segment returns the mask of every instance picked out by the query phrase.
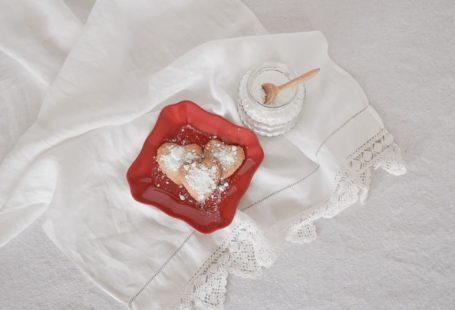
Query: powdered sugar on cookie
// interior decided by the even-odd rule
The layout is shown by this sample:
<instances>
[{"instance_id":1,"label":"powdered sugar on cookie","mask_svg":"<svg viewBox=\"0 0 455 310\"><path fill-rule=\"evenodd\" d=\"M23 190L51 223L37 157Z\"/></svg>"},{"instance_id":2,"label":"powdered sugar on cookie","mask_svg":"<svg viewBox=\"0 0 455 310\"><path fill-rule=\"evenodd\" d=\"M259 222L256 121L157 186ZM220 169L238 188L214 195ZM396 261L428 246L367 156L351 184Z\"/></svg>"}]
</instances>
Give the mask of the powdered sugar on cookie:
<instances>
[{"instance_id":1,"label":"powdered sugar on cookie","mask_svg":"<svg viewBox=\"0 0 455 310\"><path fill-rule=\"evenodd\" d=\"M200 155L195 152L197 151L191 150L187 150L183 147L175 145L170 145L170 152L166 155L162 155L161 159L164 165L169 169L176 172L178 171L184 162L190 162L199 159Z\"/></svg>"},{"instance_id":2,"label":"powdered sugar on cookie","mask_svg":"<svg viewBox=\"0 0 455 310\"><path fill-rule=\"evenodd\" d=\"M228 178L230 176L238 169L243 162L245 158L245 154L242 147L233 145L228 145L218 140L210 140L206 145L204 149L204 156L207 158L212 158L216 160L220 165L222 169L222 179Z\"/></svg>"},{"instance_id":3,"label":"powdered sugar on cookie","mask_svg":"<svg viewBox=\"0 0 455 310\"><path fill-rule=\"evenodd\" d=\"M198 145L194 144L183 146L178 145L173 143L163 143L157 151L157 161L161 170L176 184L181 184L180 176L179 171L183 164L192 162L198 160L202 159L202 149Z\"/></svg>"},{"instance_id":4,"label":"powdered sugar on cookie","mask_svg":"<svg viewBox=\"0 0 455 310\"><path fill-rule=\"evenodd\" d=\"M232 165L236 162L237 158L237 149L235 146L231 146L231 147L219 149L215 150L213 154L216 159L224 166L228 166Z\"/></svg>"},{"instance_id":5,"label":"powdered sugar on cookie","mask_svg":"<svg viewBox=\"0 0 455 310\"><path fill-rule=\"evenodd\" d=\"M180 201L184 201L197 204L202 207L208 202L211 204L215 201L219 201L228 189L229 183L227 179L240 167L246 157L242 147L234 145L229 145L213 137L201 136L201 141L195 142L187 138L192 135L188 132L193 128L184 127L179 132L176 138L170 142L165 142L158 148L156 158L159 169L167 177L160 181L162 185L169 185L169 179L176 184L184 187L187 191L179 192L176 196ZM190 140L194 144L185 144ZM205 145L203 150L198 142L202 145Z\"/></svg>"},{"instance_id":6,"label":"powdered sugar on cookie","mask_svg":"<svg viewBox=\"0 0 455 310\"><path fill-rule=\"evenodd\" d=\"M205 201L217 188L218 183L220 179L221 172L219 166L211 161L204 160L206 161L199 163L194 162L183 166L181 172L183 177L182 182L185 187L194 199L201 203Z\"/></svg>"}]
</instances>

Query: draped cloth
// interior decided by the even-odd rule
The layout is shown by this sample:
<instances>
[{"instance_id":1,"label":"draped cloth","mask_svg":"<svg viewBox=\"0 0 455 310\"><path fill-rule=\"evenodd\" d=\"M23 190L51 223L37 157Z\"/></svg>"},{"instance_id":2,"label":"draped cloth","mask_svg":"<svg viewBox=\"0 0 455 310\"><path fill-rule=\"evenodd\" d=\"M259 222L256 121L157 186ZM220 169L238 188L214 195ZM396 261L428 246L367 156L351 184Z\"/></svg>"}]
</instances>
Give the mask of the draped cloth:
<instances>
[{"instance_id":1,"label":"draped cloth","mask_svg":"<svg viewBox=\"0 0 455 310\"><path fill-rule=\"evenodd\" d=\"M326 39L319 31L269 35L258 20L239 0L145 1L97 0L85 22L62 2L0 3L0 96L5 113L0 116L2 161L0 167L0 245L4 245L41 216L45 217L43 229L56 246L105 291L133 309L222 309L229 273L252 278L271 265L283 242L307 243L316 238L316 221L323 217L332 217L358 201L364 202L367 197L372 170L382 168L396 176L405 172L398 147L356 80L331 60ZM236 109L238 83L245 72L269 61L283 62L298 73L319 66L321 71L317 78L307 84L307 95L298 125L283 137L259 138L265 153L265 159L240 204L233 223L228 227L209 235L200 234L185 223L169 217L155 208L138 203L131 197L125 175L153 126L159 112L164 106L183 100L192 100L208 110L241 125Z\"/></svg>"}]
</instances>

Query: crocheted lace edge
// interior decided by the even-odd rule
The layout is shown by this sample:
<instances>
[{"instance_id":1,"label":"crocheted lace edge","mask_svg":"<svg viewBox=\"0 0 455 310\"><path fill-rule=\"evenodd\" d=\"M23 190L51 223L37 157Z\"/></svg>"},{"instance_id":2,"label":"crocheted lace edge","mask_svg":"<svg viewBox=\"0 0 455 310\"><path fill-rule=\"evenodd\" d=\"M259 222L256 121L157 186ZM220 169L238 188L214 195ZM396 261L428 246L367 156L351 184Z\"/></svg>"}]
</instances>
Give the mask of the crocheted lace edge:
<instances>
[{"instance_id":1,"label":"crocheted lace edge","mask_svg":"<svg viewBox=\"0 0 455 310\"><path fill-rule=\"evenodd\" d=\"M324 203L301 215L299 219L292 224L288 230L287 241L298 243L308 243L316 239L317 235L315 225L315 221L321 218L332 218L347 208L359 202L364 203L368 195L373 170L381 168L393 175L398 176L406 173L406 168L401 155L401 151L398 145L394 142L394 138L386 129L382 129L348 157L345 166L339 169L335 177L335 188L330 198Z\"/></svg>"},{"instance_id":2,"label":"crocheted lace edge","mask_svg":"<svg viewBox=\"0 0 455 310\"><path fill-rule=\"evenodd\" d=\"M235 226L230 236L205 262L194 275L187 285L178 308L182 310L200 309L219 310L223 309L225 299L227 280L229 273L248 278L259 276L262 270L271 266L275 259L275 254L258 228L253 222L244 221ZM397 144L393 142L393 137L387 130L382 129L348 157L345 165L337 173L335 179L335 188L330 198L324 203L308 211L290 226L286 240L297 243L308 243L316 239L317 235L314 223L321 218L331 218L358 202L364 202L368 194L372 170L381 168L394 175L401 175L407 172L401 156L401 152Z\"/></svg>"},{"instance_id":3,"label":"crocheted lace edge","mask_svg":"<svg viewBox=\"0 0 455 310\"><path fill-rule=\"evenodd\" d=\"M227 280L229 274L234 274L246 278L253 278L260 275L262 270L271 266L275 259L275 254L272 248L268 244L258 227L252 222L248 220L243 220L234 227L232 232L225 242L215 250L212 254L198 270L186 286L186 288L180 302L178 309L182 310L199 309L205 309L216 310L223 309L225 299Z\"/></svg>"}]
</instances>

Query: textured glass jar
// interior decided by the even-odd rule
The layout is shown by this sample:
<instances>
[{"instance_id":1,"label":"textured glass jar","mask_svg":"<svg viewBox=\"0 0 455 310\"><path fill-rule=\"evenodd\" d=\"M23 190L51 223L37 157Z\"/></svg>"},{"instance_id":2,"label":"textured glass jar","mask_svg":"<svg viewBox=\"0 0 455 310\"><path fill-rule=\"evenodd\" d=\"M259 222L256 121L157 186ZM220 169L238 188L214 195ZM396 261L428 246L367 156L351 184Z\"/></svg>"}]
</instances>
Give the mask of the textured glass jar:
<instances>
[{"instance_id":1,"label":"textured glass jar","mask_svg":"<svg viewBox=\"0 0 455 310\"><path fill-rule=\"evenodd\" d=\"M267 63L254 70L247 72L240 81L239 90L238 110L241 119L246 126L260 135L267 136L275 136L283 134L295 126L302 108L305 95L305 88L303 84L281 91L277 96L273 103L268 105L264 104L265 94L262 88L262 84L267 83L272 83L278 86L294 78L295 74L288 69L285 65L278 63Z\"/></svg>"}]
</instances>

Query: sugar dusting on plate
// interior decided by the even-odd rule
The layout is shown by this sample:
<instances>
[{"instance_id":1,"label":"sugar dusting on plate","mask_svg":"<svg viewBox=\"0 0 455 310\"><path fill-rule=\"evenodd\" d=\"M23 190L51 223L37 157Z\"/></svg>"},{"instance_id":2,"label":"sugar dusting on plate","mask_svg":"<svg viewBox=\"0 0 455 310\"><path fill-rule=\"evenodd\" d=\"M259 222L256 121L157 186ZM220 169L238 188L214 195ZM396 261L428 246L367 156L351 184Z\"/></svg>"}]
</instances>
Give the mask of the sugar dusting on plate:
<instances>
[{"instance_id":1,"label":"sugar dusting on plate","mask_svg":"<svg viewBox=\"0 0 455 310\"><path fill-rule=\"evenodd\" d=\"M165 167L171 171L176 172L179 170L183 163L190 162L195 160L199 158L199 155L193 150L186 150L184 147L176 145L169 145L170 150L168 154L161 156L161 160Z\"/></svg>"}]
</instances>

